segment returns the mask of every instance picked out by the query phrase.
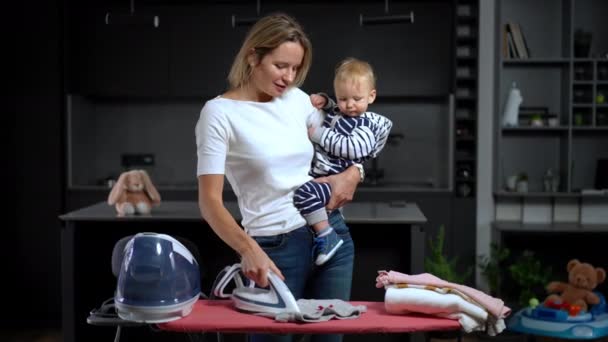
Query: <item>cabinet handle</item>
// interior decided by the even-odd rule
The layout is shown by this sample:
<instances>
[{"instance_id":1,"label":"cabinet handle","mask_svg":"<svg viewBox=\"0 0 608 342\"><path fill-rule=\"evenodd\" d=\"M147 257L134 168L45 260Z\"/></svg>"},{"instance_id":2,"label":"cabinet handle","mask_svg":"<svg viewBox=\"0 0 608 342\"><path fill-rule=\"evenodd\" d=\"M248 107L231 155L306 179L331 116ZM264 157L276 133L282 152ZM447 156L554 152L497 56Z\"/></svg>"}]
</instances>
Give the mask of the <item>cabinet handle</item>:
<instances>
[{"instance_id":1,"label":"cabinet handle","mask_svg":"<svg viewBox=\"0 0 608 342\"><path fill-rule=\"evenodd\" d=\"M414 23L414 12L410 10L410 14L402 15L392 15L378 16L366 17L362 14L360 14L360 26L369 25L396 24L394 23Z\"/></svg>"},{"instance_id":2,"label":"cabinet handle","mask_svg":"<svg viewBox=\"0 0 608 342\"><path fill-rule=\"evenodd\" d=\"M120 27L139 26L143 27L147 26L151 23L154 28L158 28L160 24L160 20L158 15L139 15L116 13L106 12L104 19L104 23L107 25L115 25Z\"/></svg>"},{"instance_id":3,"label":"cabinet handle","mask_svg":"<svg viewBox=\"0 0 608 342\"><path fill-rule=\"evenodd\" d=\"M232 24L232 28L236 28L238 26L249 26L253 25L256 21L260 19L259 14L260 16L261 6L261 0L256 0L256 12L257 16L255 17L242 18L238 18L233 13L231 20Z\"/></svg>"},{"instance_id":4,"label":"cabinet handle","mask_svg":"<svg viewBox=\"0 0 608 342\"><path fill-rule=\"evenodd\" d=\"M125 26L136 24L134 25L148 25L151 18L152 24L155 28L159 28L160 20L158 15L148 16L150 15L135 15L135 0L130 0L130 8L128 14L117 13L113 14L109 11L104 15L104 21L106 25L110 25L114 23Z\"/></svg>"},{"instance_id":5,"label":"cabinet handle","mask_svg":"<svg viewBox=\"0 0 608 342\"><path fill-rule=\"evenodd\" d=\"M232 27L232 28L236 28L238 26L248 26L252 25L261 18L257 17L237 18L236 15L232 15L231 19Z\"/></svg>"}]
</instances>

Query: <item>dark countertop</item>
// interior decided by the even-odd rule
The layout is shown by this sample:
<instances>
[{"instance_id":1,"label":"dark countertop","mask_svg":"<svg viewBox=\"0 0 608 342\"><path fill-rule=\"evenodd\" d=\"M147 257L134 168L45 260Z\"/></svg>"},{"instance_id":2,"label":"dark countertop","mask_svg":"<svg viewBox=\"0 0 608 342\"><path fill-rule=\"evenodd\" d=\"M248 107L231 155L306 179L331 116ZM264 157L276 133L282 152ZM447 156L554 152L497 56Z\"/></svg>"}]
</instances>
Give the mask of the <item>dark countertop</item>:
<instances>
[{"instance_id":1,"label":"dark countertop","mask_svg":"<svg viewBox=\"0 0 608 342\"><path fill-rule=\"evenodd\" d=\"M110 206L105 201L61 215L60 219L67 222L76 221L172 221L197 222L202 220L197 201L163 201L160 206L152 209L152 213L148 215L137 215L117 218L114 206ZM426 223L427 219L415 203L393 202L352 202L343 208L343 213L348 223L402 224L421 224ZM239 222L241 216L236 202L226 202L225 206Z\"/></svg>"}]
</instances>

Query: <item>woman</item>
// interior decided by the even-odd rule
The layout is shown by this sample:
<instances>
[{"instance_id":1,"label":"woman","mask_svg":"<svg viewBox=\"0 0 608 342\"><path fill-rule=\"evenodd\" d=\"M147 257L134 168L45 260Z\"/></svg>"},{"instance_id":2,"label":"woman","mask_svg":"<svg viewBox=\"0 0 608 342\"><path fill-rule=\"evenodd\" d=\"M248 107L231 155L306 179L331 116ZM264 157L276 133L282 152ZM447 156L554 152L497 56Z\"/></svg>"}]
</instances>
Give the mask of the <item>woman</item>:
<instances>
[{"instance_id":1,"label":"woman","mask_svg":"<svg viewBox=\"0 0 608 342\"><path fill-rule=\"evenodd\" d=\"M343 246L333 258L321 267L316 267L312 258L313 233L293 204L293 195L296 188L312 178L308 174L314 150L308 138L307 128L321 123L323 116L311 103L307 94L297 88L303 82L309 69L312 57L311 44L298 23L292 18L283 14L274 14L261 19L250 29L234 61L228 77L230 88L227 92L207 102L203 108L196 129L198 165L199 206L203 217L219 237L240 255L243 273L262 287L267 286L267 273L270 269L283 279L296 298L335 299L349 300L354 254L354 245L340 211L334 210L330 215L330 222L344 241ZM329 210L338 208L352 199L357 184L362 178L358 167L354 166L340 174L323 178L317 181L330 183L335 192L328 206ZM224 207L222 195L225 175L238 198L244 231ZM275 337L257 335L253 340L288 340L289 336ZM316 340L340 340L341 336L316 336Z\"/></svg>"}]
</instances>

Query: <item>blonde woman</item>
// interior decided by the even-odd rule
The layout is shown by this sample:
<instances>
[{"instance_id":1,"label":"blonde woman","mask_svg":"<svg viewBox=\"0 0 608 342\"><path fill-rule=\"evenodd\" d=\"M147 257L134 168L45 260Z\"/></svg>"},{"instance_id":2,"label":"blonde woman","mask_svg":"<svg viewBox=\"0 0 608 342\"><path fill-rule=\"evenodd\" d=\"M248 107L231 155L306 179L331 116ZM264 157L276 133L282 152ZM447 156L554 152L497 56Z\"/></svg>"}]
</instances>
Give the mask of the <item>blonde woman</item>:
<instances>
[{"instance_id":1,"label":"blonde woman","mask_svg":"<svg viewBox=\"0 0 608 342\"><path fill-rule=\"evenodd\" d=\"M314 233L292 203L295 189L313 178L308 173L314 153L313 147L308 137L308 127L321 125L324 114L313 106L308 95L298 88L304 81L312 60L312 48L309 40L299 24L292 18L284 14L273 14L261 19L252 26L236 56L228 77L230 88L224 93L205 103L196 126L198 192L201 214L218 236L240 255L244 274L261 286L267 286L267 272L272 271L281 276L296 298L335 299L349 300L354 256L354 244L340 211L334 210L329 214L329 222L344 242L334 257L322 266L315 265L312 254ZM333 190L328 209L336 209L351 200L361 176L358 167L352 166L341 173L323 178L317 181L330 183ZM242 217L243 230L224 207L222 195L224 176L228 179L237 197ZM254 341L291 341L290 336L275 336L255 335L250 338ZM340 335L313 336L313 341L341 341Z\"/></svg>"}]
</instances>

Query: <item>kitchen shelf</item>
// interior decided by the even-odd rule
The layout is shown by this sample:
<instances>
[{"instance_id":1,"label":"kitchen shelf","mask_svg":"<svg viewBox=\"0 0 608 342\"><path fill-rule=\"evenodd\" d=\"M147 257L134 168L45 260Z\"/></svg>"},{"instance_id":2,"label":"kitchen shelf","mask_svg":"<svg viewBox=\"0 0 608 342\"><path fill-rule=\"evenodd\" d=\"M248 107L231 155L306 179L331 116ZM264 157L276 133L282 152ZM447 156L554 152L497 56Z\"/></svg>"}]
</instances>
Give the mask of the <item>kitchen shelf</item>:
<instances>
[{"instance_id":1,"label":"kitchen shelf","mask_svg":"<svg viewBox=\"0 0 608 342\"><path fill-rule=\"evenodd\" d=\"M469 123L473 124L476 123L477 120L475 118L465 117L459 118L461 117L457 117L456 119L458 122L465 123Z\"/></svg>"},{"instance_id":2,"label":"kitchen shelf","mask_svg":"<svg viewBox=\"0 0 608 342\"><path fill-rule=\"evenodd\" d=\"M607 138L608 126L604 123L608 118L608 109L604 103L596 103L598 94L608 91L608 58L579 58L580 49L575 48L575 31L581 28L592 32L593 43L588 52L589 56L597 56L608 51L608 28L599 14L608 11L608 2L601 0L498 0L496 40L500 42L496 83L498 94L495 116L498 121L496 139L497 165L495 165L494 190L498 198L521 197L529 198L542 197L565 197L580 198L579 189L592 189L594 185L596 163L601 159L608 159ZM545 126L539 127L524 126L514 127L501 127L506 101L513 83L519 89L523 98L520 108L526 107L546 108ZM506 30L507 24L518 24L531 58L514 58L505 45L512 34ZM529 187L532 192L525 195L504 193L506 178L525 172L529 177ZM559 194L538 192L544 188L543 175L550 170L559 175ZM559 125L555 127L546 126L549 117L557 117Z\"/></svg>"},{"instance_id":3,"label":"kitchen shelf","mask_svg":"<svg viewBox=\"0 0 608 342\"><path fill-rule=\"evenodd\" d=\"M597 133L608 132L608 126L586 126L588 127L583 126L581 127L574 127L571 129L575 132L595 132Z\"/></svg>"},{"instance_id":4,"label":"kitchen shelf","mask_svg":"<svg viewBox=\"0 0 608 342\"><path fill-rule=\"evenodd\" d=\"M478 0L456 0L455 27L455 37L454 42L455 48L454 65L455 73L454 82L455 104L454 131L453 136L455 149L454 154L454 173L453 177L455 195L459 197L476 197L476 183L474 175L477 160L476 156L477 104L478 80L477 76L478 46L478 20L479 4ZM464 169L471 176L463 177L461 173ZM464 55L458 55L460 51Z\"/></svg>"},{"instance_id":5,"label":"kitchen shelf","mask_svg":"<svg viewBox=\"0 0 608 342\"><path fill-rule=\"evenodd\" d=\"M602 225L606 227L608 216L605 209L608 205L608 192L591 193L577 192L530 192L526 193L501 191L494 194L496 205L495 217L496 221L510 221L518 224L561 225L565 224L584 225Z\"/></svg>"},{"instance_id":6,"label":"kitchen shelf","mask_svg":"<svg viewBox=\"0 0 608 342\"><path fill-rule=\"evenodd\" d=\"M458 43L477 43L478 37L476 36L457 36L456 38Z\"/></svg>"},{"instance_id":7,"label":"kitchen shelf","mask_svg":"<svg viewBox=\"0 0 608 342\"><path fill-rule=\"evenodd\" d=\"M504 59L502 64L506 67L511 66L515 66L519 67L524 66L568 66L571 60L564 58L555 58L553 59Z\"/></svg>"},{"instance_id":8,"label":"kitchen shelf","mask_svg":"<svg viewBox=\"0 0 608 342\"><path fill-rule=\"evenodd\" d=\"M515 134L526 133L563 133L568 131L569 127L565 126L558 126L556 127L503 127L502 130L503 133L511 133Z\"/></svg>"},{"instance_id":9,"label":"kitchen shelf","mask_svg":"<svg viewBox=\"0 0 608 342\"><path fill-rule=\"evenodd\" d=\"M477 57L475 56L457 56L456 58L460 61L476 61L477 59ZM465 43L465 41L459 40L459 43Z\"/></svg>"},{"instance_id":10,"label":"kitchen shelf","mask_svg":"<svg viewBox=\"0 0 608 342\"><path fill-rule=\"evenodd\" d=\"M608 194L584 194L580 192L518 192L498 191L494 193L494 197L497 198L604 198L608 199Z\"/></svg>"},{"instance_id":11,"label":"kitchen shelf","mask_svg":"<svg viewBox=\"0 0 608 342\"><path fill-rule=\"evenodd\" d=\"M558 233L571 232L608 232L608 225L594 224L581 224L576 222L568 223L538 224L525 223L508 221L496 221L492 224L494 228L500 231L511 232L554 232Z\"/></svg>"},{"instance_id":12,"label":"kitchen shelf","mask_svg":"<svg viewBox=\"0 0 608 342\"><path fill-rule=\"evenodd\" d=\"M476 24L477 22L477 17L472 15L468 15L466 16L457 16L457 21L460 23L465 23Z\"/></svg>"}]
</instances>

